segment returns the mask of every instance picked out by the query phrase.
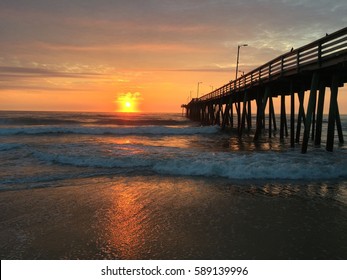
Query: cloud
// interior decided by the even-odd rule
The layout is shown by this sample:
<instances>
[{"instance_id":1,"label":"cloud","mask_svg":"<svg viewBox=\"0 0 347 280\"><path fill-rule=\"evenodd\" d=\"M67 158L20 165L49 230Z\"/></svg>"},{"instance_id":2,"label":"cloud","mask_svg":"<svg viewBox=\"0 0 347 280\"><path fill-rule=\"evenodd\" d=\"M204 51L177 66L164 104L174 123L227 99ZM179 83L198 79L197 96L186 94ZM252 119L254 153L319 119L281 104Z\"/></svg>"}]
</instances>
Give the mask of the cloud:
<instances>
[{"instance_id":1,"label":"cloud","mask_svg":"<svg viewBox=\"0 0 347 280\"><path fill-rule=\"evenodd\" d=\"M231 72L232 70L232 68L230 67L219 67L215 68L209 67L205 67L207 68L188 68L170 69L166 70L172 72ZM159 71L165 71L164 69Z\"/></svg>"},{"instance_id":2,"label":"cloud","mask_svg":"<svg viewBox=\"0 0 347 280\"><path fill-rule=\"evenodd\" d=\"M96 73L74 73L64 72L54 71L47 69L40 68L20 67L4 66L0 66L0 77L24 77L22 76L29 77L62 77L67 78L65 77L72 78L83 78L88 77L99 76L102 74Z\"/></svg>"},{"instance_id":3,"label":"cloud","mask_svg":"<svg viewBox=\"0 0 347 280\"><path fill-rule=\"evenodd\" d=\"M139 68L146 68L146 65L165 64L173 68L187 67L198 68L194 61L200 61L205 64L216 63L227 63L239 42L244 42L265 52L270 48L276 52L275 56L294 47L299 47L344 26L346 22L346 6L343 0L324 1L320 0L284 0L280 1L270 0L193 0L187 1L149 0L144 3L138 0L127 1L123 0L111 1L103 0L77 1L23 0L0 2L0 20L2 40L0 46L6 55L17 55L25 59L31 56L41 61L59 59L67 61L87 61L93 64L97 59L103 64L109 64L122 68L132 64ZM259 50L257 57L263 56Z\"/></svg>"},{"instance_id":4,"label":"cloud","mask_svg":"<svg viewBox=\"0 0 347 280\"><path fill-rule=\"evenodd\" d=\"M4 91L19 91L23 94L25 94L28 92L37 92L43 95L46 95L48 91L49 92L65 92L69 93L74 92L86 92L89 90L87 89L83 89L75 88L72 90L68 88L56 86L47 86L33 85L27 84L23 85L19 84L4 84L6 85L1 85L1 90Z\"/></svg>"},{"instance_id":5,"label":"cloud","mask_svg":"<svg viewBox=\"0 0 347 280\"><path fill-rule=\"evenodd\" d=\"M27 67L0 66L0 86L1 90L19 90L23 92L28 91L63 91L70 92L87 91L91 90L85 85L89 85L91 79L94 84L97 79L107 78L108 77L100 73L86 72L69 72L57 71L43 68Z\"/></svg>"},{"instance_id":6,"label":"cloud","mask_svg":"<svg viewBox=\"0 0 347 280\"><path fill-rule=\"evenodd\" d=\"M143 99L140 92L128 92L126 93L120 93L117 97L116 102L127 102L127 101L131 102L136 101L143 100Z\"/></svg>"},{"instance_id":7,"label":"cloud","mask_svg":"<svg viewBox=\"0 0 347 280\"><path fill-rule=\"evenodd\" d=\"M103 53L128 52L133 52L137 53L142 52L150 53L167 52L173 52L177 53L184 52L190 52L204 51L204 48L200 47L198 50L196 47L181 43L159 43L147 42L147 40L143 40L143 42L133 43L132 44L126 43L113 43L101 44L97 45L93 43L85 45L81 44L74 44L58 43L54 44L41 42L42 43L35 43L33 47L35 47L39 49L57 52L66 52L77 53L86 52L98 54Z\"/></svg>"}]
</instances>

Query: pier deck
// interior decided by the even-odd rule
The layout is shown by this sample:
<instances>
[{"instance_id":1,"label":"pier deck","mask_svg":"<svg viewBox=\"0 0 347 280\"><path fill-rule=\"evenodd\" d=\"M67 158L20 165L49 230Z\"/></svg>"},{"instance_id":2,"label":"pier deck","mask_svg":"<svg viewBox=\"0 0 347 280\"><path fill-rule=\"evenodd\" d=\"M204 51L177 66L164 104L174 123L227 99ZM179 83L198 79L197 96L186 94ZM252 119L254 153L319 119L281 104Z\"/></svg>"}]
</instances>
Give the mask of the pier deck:
<instances>
[{"instance_id":1,"label":"pier deck","mask_svg":"<svg viewBox=\"0 0 347 280\"><path fill-rule=\"evenodd\" d=\"M332 152L334 144L335 124L337 129L340 144L344 142L340 118L338 102L338 89L347 82L347 27L299 48L292 50L272 60L237 79L199 98L194 98L187 104L181 106L186 109L186 116L192 120L199 121L204 125L220 125L222 129L236 126L240 135L247 129L252 128L252 120L251 101L255 101L256 107L256 120L254 136L255 141L262 135L266 126L268 126L268 136L273 137L273 131L277 129L273 101L277 97L281 99L280 120L280 139L289 136L292 148L299 141L302 132L302 153L306 153L309 139L313 139L315 144L320 146L326 88L330 88L330 97L327 140L326 149ZM286 96L290 96L290 134L288 130L286 108ZM304 106L304 98L308 93L309 99L306 110ZM234 112L237 117L237 123L234 125ZM302 123L304 128L301 133Z\"/></svg>"}]
</instances>

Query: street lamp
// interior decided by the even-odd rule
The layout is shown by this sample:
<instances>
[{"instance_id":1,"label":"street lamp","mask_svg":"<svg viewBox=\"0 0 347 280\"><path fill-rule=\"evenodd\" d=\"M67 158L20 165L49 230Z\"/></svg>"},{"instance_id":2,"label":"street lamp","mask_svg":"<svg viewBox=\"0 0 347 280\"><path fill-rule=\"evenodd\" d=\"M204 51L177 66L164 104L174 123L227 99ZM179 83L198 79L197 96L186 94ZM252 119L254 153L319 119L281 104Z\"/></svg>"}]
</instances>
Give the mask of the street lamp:
<instances>
[{"instance_id":1,"label":"street lamp","mask_svg":"<svg viewBox=\"0 0 347 280\"><path fill-rule=\"evenodd\" d=\"M210 84L211 90L212 92L214 88L212 85L211 86Z\"/></svg>"},{"instance_id":2,"label":"street lamp","mask_svg":"<svg viewBox=\"0 0 347 280\"><path fill-rule=\"evenodd\" d=\"M247 44L241 44L243 45L238 45L237 58L236 69L236 73L235 80L237 79L238 73L239 58L240 49L241 47L245 47L249 45Z\"/></svg>"},{"instance_id":3,"label":"street lamp","mask_svg":"<svg viewBox=\"0 0 347 280\"><path fill-rule=\"evenodd\" d=\"M199 85L203 82L198 82L197 87L197 99L199 96Z\"/></svg>"}]
</instances>

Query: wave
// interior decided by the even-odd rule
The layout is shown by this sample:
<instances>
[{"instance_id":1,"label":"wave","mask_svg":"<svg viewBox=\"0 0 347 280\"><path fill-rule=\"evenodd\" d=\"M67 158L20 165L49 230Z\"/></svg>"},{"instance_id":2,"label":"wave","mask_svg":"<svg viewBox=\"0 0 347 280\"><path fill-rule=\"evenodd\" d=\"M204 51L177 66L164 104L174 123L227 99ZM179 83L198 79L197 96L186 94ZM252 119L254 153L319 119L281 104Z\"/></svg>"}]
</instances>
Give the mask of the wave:
<instances>
[{"instance_id":1,"label":"wave","mask_svg":"<svg viewBox=\"0 0 347 280\"><path fill-rule=\"evenodd\" d=\"M62 125L106 125L133 126L150 125L173 126L178 126L187 125L192 122L188 119L178 114L145 114L139 113L133 114L115 113L109 114L105 113L101 114L91 113L72 113L64 112L66 113L52 112L0 112L0 125L15 126L23 126Z\"/></svg>"},{"instance_id":2,"label":"wave","mask_svg":"<svg viewBox=\"0 0 347 280\"><path fill-rule=\"evenodd\" d=\"M347 178L346 160L341 159L339 163L334 160L327 160L323 157L319 161L302 157L298 156L284 155L269 152L251 155L241 155L229 157L225 155L214 155L215 158L203 157L199 157L195 159L174 159L166 164L155 164L153 169L159 173L165 174L194 176L221 177L232 179L240 179L244 180L251 179L279 179L302 180L313 180L328 179Z\"/></svg>"},{"instance_id":3,"label":"wave","mask_svg":"<svg viewBox=\"0 0 347 280\"><path fill-rule=\"evenodd\" d=\"M32 126L55 125L53 126L62 125L107 125L130 126L138 126L142 125L147 126L151 125L172 126L179 126L186 125L192 122L187 119L185 120L163 119L140 119L110 118L86 119L80 118L80 120L65 119L63 118L47 118L25 117L19 117L17 118L0 119L0 125L13 125L28 126Z\"/></svg>"},{"instance_id":4,"label":"wave","mask_svg":"<svg viewBox=\"0 0 347 280\"><path fill-rule=\"evenodd\" d=\"M55 125L72 124L70 125L76 124L76 125L81 123L80 121L67 119L47 118L26 117L19 117L17 118L8 118L0 119L0 124L3 125Z\"/></svg>"},{"instance_id":5,"label":"wave","mask_svg":"<svg viewBox=\"0 0 347 280\"><path fill-rule=\"evenodd\" d=\"M18 149L22 147L24 145L17 143L0 143L0 151L6 151Z\"/></svg>"},{"instance_id":6,"label":"wave","mask_svg":"<svg viewBox=\"0 0 347 280\"><path fill-rule=\"evenodd\" d=\"M25 135L59 134L77 134L100 135L105 135L109 134L114 135L179 135L202 134L213 134L219 132L219 127L215 126L201 127L182 127L160 126L129 126L125 127L123 126L119 127L111 126L51 126L35 126L33 127L12 127L2 128L0 131L0 136Z\"/></svg>"},{"instance_id":7,"label":"wave","mask_svg":"<svg viewBox=\"0 0 347 280\"><path fill-rule=\"evenodd\" d=\"M144 170L166 175L220 177L231 179L268 179L313 180L330 179L347 178L347 170L345 167L347 163L347 159L345 151L339 154L330 155L325 152L321 153L313 153L309 156L300 154L293 152L277 153L273 152L255 153L232 153L220 152L216 153L210 152L201 153L195 152L183 151L177 152L173 155L169 153L165 154L152 153L148 153L144 155L102 156L47 154L49 153L36 152L35 155L41 160L49 163L75 166L78 167L88 167L112 169L118 170L119 168Z\"/></svg>"}]
</instances>

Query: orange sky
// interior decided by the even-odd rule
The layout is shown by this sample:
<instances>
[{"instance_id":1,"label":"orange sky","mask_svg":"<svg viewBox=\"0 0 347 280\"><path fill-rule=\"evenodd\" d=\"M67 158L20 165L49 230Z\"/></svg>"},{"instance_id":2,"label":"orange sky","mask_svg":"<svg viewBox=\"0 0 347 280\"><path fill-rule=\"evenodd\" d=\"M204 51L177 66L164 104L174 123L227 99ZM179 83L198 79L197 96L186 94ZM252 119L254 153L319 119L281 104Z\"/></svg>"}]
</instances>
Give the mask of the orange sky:
<instances>
[{"instance_id":1,"label":"orange sky","mask_svg":"<svg viewBox=\"0 0 347 280\"><path fill-rule=\"evenodd\" d=\"M236 52L238 43L248 43L248 47L241 48L239 69L247 72L289 50L303 45L341 28L346 24L347 14L345 2L338 0L327 1L301 0L292 1L250 0L238 1L204 0L177 1L153 0L81 1L25 0L11 1L3 0L0 4L0 110L46 110L103 111L128 110L124 107L125 101L131 101L131 110L150 112L180 112L180 105L186 102L189 95L196 98L198 82L203 82L200 86L200 95L219 87L235 77ZM340 92L340 113L347 113L347 95L345 89Z\"/></svg>"}]
</instances>

